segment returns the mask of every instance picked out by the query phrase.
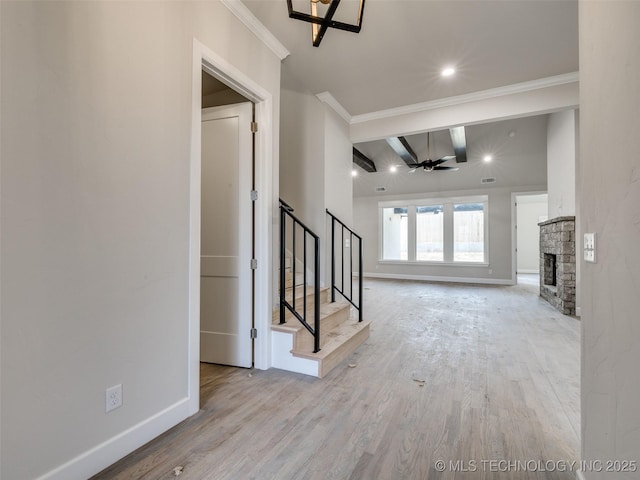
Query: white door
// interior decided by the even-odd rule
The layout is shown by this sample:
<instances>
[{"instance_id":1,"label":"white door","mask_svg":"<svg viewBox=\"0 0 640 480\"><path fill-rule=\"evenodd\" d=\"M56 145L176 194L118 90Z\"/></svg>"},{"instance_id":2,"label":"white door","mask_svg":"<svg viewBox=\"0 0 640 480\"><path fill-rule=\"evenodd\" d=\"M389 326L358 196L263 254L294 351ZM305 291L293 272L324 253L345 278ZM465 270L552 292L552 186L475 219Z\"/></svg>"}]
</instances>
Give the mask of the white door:
<instances>
[{"instance_id":1,"label":"white door","mask_svg":"<svg viewBox=\"0 0 640 480\"><path fill-rule=\"evenodd\" d=\"M252 367L253 341L250 334L252 323L252 277L251 262L253 229L251 197L253 164L251 123L252 119L252 103L202 109L201 216L201 232L200 323L201 361L243 367Z\"/></svg>"}]
</instances>

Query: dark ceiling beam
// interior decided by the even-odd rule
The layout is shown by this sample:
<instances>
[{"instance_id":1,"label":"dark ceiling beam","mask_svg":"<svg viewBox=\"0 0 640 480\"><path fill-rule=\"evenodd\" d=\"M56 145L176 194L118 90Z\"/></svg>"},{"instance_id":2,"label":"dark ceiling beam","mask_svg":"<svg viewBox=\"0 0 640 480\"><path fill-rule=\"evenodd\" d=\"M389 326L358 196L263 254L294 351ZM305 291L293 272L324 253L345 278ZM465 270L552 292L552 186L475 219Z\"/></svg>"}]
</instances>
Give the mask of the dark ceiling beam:
<instances>
[{"instance_id":1,"label":"dark ceiling beam","mask_svg":"<svg viewBox=\"0 0 640 480\"><path fill-rule=\"evenodd\" d=\"M387 143L394 151L397 155L401 157L404 162L409 166L414 166L418 163L417 156L407 141L405 137L401 136L397 137L391 137L386 139Z\"/></svg>"},{"instance_id":2,"label":"dark ceiling beam","mask_svg":"<svg viewBox=\"0 0 640 480\"><path fill-rule=\"evenodd\" d=\"M375 166L374 162L361 152L354 147L353 148L353 162L364 170L370 173L377 172L376 166Z\"/></svg>"},{"instance_id":3,"label":"dark ceiling beam","mask_svg":"<svg viewBox=\"0 0 640 480\"><path fill-rule=\"evenodd\" d=\"M456 157L456 162L459 163L463 162L467 162L466 146L466 142L465 127L461 125L460 127L450 128L450 133L451 139Z\"/></svg>"}]
</instances>

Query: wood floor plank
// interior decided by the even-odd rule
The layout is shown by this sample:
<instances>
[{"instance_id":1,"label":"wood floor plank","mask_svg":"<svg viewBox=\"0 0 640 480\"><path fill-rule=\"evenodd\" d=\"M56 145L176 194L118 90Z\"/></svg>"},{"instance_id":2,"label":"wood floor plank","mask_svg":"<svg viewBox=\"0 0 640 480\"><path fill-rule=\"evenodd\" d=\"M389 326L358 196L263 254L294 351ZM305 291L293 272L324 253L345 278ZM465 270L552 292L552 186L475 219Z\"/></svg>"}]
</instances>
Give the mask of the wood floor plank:
<instances>
[{"instance_id":1,"label":"wood floor plank","mask_svg":"<svg viewBox=\"0 0 640 480\"><path fill-rule=\"evenodd\" d=\"M143 479L154 480L175 478L173 468L183 466L182 480L242 480L247 479L306 480L425 479L429 480L530 479L574 480L575 472L497 470L497 461L571 462L578 459L579 437L579 371L580 321L560 314L538 298L535 285L507 287L380 280L365 281L366 320L372 320L370 337L357 351L322 379L275 370L259 371L201 364L201 411L101 473L93 479ZM444 472L436 468L438 459L446 463ZM476 471L465 471L473 460Z\"/></svg>"}]
</instances>

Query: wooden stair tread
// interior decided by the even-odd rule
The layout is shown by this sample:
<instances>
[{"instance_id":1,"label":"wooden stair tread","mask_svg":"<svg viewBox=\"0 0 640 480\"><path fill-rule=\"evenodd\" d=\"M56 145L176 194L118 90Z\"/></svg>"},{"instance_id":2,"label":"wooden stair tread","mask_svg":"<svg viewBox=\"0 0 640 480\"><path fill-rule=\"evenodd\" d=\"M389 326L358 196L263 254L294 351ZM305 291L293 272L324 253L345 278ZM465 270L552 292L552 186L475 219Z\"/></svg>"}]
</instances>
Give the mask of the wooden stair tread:
<instances>
[{"instance_id":1,"label":"wooden stair tread","mask_svg":"<svg viewBox=\"0 0 640 480\"><path fill-rule=\"evenodd\" d=\"M297 285L295 288L295 296L296 300L304 298L304 285ZM314 293L314 286L307 286L306 291L307 297L313 297ZM291 294L292 288L285 288L285 294L287 299L291 298ZM320 296L322 297L323 293L328 291L330 289L327 287L320 287Z\"/></svg>"},{"instance_id":2,"label":"wooden stair tread","mask_svg":"<svg viewBox=\"0 0 640 480\"><path fill-rule=\"evenodd\" d=\"M329 340L322 348L319 352L314 353L292 351L292 353L297 356L304 358L322 360L328 357L341 347L346 344L348 340L352 338L360 332L364 330L368 330L371 323L371 321L365 321L359 322L350 320L348 323L345 323L333 329L329 333Z\"/></svg>"},{"instance_id":3,"label":"wooden stair tread","mask_svg":"<svg viewBox=\"0 0 640 480\"><path fill-rule=\"evenodd\" d=\"M356 322L351 321L334 328L331 332L332 335L329 341L323 346L319 352L310 354L293 351L291 352L293 356L318 361L318 370L317 377L322 378L347 358L362 344L368 339L370 331L370 321Z\"/></svg>"},{"instance_id":4,"label":"wooden stair tread","mask_svg":"<svg viewBox=\"0 0 640 480\"><path fill-rule=\"evenodd\" d=\"M279 309L274 309L272 316L272 329L278 331L290 332L293 333L305 328L289 311L285 312L287 315L287 323L283 324L279 324ZM337 301L333 303L321 303L320 308L320 321L341 310L352 306L347 302L341 301ZM311 326L313 322L313 308L307 310L307 314L310 314Z\"/></svg>"},{"instance_id":5,"label":"wooden stair tread","mask_svg":"<svg viewBox=\"0 0 640 480\"><path fill-rule=\"evenodd\" d=\"M313 314L314 291L313 287L307 286L307 293L306 297L307 307L307 312L311 311ZM297 286L295 294L296 305L296 309L299 310L299 306L301 306L304 298L304 290L302 286ZM322 287L320 290L320 301L321 305L329 303L328 301L329 295L329 287ZM275 307L272 312L272 322L279 318L279 308ZM291 294L290 296L291 289L287 289L286 300L291 304ZM288 316L292 314L287 312Z\"/></svg>"},{"instance_id":6,"label":"wooden stair tread","mask_svg":"<svg viewBox=\"0 0 640 480\"><path fill-rule=\"evenodd\" d=\"M294 283L296 287L304 285L304 274L296 271L295 280L291 271L285 271L285 289L289 290L293 287Z\"/></svg>"}]
</instances>

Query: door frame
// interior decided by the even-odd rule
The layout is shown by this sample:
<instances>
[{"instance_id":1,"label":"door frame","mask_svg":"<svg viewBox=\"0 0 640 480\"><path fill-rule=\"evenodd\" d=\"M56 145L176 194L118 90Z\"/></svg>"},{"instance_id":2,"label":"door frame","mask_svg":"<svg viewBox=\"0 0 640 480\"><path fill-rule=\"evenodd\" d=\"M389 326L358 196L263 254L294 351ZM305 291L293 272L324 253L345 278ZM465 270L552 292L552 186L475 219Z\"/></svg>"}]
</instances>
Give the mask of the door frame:
<instances>
[{"instance_id":1,"label":"door frame","mask_svg":"<svg viewBox=\"0 0 640 480\"><path fill-rule=\"evenodd\" d=\"M270 349L271 297L270 293L272 237L271 232L273 177L273 98L271 93L196 39L193 40L192 81L192 106L189 205L189 292L188 381L189 411L194 415L200 407L200 282L201 142L202 100L201 95L203 70L224 83L255 104L255 120L260 127L255 135L255 184L259 199L255 203L255 254L258 264L255 274L255 313L254 324L257 331L257 337L254 342L254 367L258 369L270 369Z\"/></svg>"},{"instance_id":2,"label":"door frame","mask_svg":"<svg viewBox=\"0 0 640 480\"><path fill-rule=\"evenodd\" d=\"M533 191L523 191L521 192L515 191L511 193L511 235L512 271L512 285L517 285L517 213L516 205L517 197L522 196L548 194L548 191L545 190Z\"/></svg>"}]
</instances>

